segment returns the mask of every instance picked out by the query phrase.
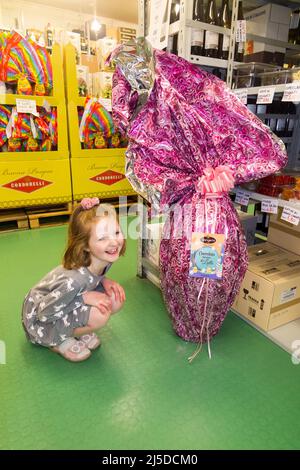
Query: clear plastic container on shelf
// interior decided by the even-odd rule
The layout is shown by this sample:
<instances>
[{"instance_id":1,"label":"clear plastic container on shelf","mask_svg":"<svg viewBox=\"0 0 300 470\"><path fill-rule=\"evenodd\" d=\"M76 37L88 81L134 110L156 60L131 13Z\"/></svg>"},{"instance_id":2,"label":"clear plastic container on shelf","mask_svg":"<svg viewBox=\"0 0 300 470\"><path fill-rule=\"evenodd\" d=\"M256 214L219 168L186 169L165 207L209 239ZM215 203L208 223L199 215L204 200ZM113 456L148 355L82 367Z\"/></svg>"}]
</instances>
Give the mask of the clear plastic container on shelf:
<instances>
[{"instance_id":1,"label":"clear plastic container on shelf","mask_svg":"<svg viewBox=\"0 0 300 470\"><path fill-rule=\"evenodd\" d=\"M259 74L262 86L276 85L281 84L291 83L295 81L299 81L300 79L300 67L296 67L298 68L293 68L289 69L270 72L266 72Z\"/></svg>"},{"instance_id":2,"label":"clear plastic container on shelf","mask_svg":"<svg viewBox=\"0 0 300 470\"><path fill-rule=\"evenodd\" d=\"M296 179L293 175L285 174L279 172L261 179L259 182L257 189L257 192L266 195L274 197L280 197L286 199L288 195L295 194L290 192L294 189L297 190ZM281 196L285 194L285 197Z\"/></svg>"},{"instance_id":3,"label":"clear plastic container on shelf","mask_svg":"<svg viewBox=\"0 0 300 470\"><path fill-rule=\"evenodd\" d=\"M247 87L247 88L261 85L261 75L265 72L273 72L282 68L276 65L265 64L254 62L249 62L251 63L238 64L235 68L234 84L235 88L242 88Z\"/></svg>"},{"instance_id":4,"label":"clear plastic container on shelf","mask_svg":"<svg viewBox=\"0 0 300 470\"><path fill-rule=\"evenodd\" d=\"M266 86L273 85L283 84L287 83L287 76L286 71L277 71L273 72L268 72L259 74L262 86Z\"/></svg>"},{"instance_id":5,"label":"clear plastic container on shelf","mask_svg":"<svg viewBox=\"0 0 300 470\"><path fill-rule=\"evenodd\" d=\"M299 81L300 79L300 67L297 67L289 69L286 71L288 74L288 78L289 76L287 83L291 83L295 81Z\"/></svg>"}]
</instances>

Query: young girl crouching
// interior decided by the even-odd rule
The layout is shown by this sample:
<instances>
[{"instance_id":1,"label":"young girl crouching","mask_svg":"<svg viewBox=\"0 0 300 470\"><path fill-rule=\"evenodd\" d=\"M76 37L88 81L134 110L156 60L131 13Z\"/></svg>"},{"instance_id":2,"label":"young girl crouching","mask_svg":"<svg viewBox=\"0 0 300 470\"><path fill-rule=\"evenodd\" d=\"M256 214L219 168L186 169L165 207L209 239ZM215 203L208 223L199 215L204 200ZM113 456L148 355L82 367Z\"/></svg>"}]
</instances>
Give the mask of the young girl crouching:
<instances>
[{"instance_id":1,"label":"young girl crouching","mask_svg":"<svg viewBox=\"0 0 300 470\"><path fill-rule=\"evenodd\" d=\"M125 300L125 293L121 285L105 277L111 266L125 251L125 241L119 226L116 212L112 206L99 203L99 198L86 198L74 209L69 226L68 242L63 261L63 265L55 268L30 290L24 300L22 314L22 322L27 337L32 343L42 345L62 355L65 359L75 362L82 361L90 357L92 351L100 345L100 338L93 332L101 328L108 322L110 315L115 313L121 309Z\"/></svg>"}]
</instances>

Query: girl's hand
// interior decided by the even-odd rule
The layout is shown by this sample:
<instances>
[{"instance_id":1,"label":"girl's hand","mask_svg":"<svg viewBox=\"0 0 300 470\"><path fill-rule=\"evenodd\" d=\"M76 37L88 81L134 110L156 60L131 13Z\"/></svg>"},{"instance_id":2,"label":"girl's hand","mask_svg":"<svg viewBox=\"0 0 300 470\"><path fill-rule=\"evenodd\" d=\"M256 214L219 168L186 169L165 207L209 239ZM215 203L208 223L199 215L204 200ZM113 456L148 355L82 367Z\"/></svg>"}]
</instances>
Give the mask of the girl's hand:
<instances>
[{"instance_id":1,"label":"girl's hand","mask_svg":"<svg viewBox=\"0 0 300 470\"><path fill-rule=\"evenodd\" d=\"M116 300L122 303L126 300L125 292L122 286L116 282L112 280L107 278L103 278L102 283L107 294L110 297L114 294Z\"/></svg>"},{"instance_id":2,"label":"girl's hand","mask_svg":"<svg viewBox=\"0 0 300 470\"><path fill-rule=\"evenodd\" d=\"M111 300L108 295L99 292L93 291L89 291L82 294L83 299L86 304L89 305L97 307L101 313L106 314L111 314L112 309L112 305Z\"/></svg>"}]
</instances>

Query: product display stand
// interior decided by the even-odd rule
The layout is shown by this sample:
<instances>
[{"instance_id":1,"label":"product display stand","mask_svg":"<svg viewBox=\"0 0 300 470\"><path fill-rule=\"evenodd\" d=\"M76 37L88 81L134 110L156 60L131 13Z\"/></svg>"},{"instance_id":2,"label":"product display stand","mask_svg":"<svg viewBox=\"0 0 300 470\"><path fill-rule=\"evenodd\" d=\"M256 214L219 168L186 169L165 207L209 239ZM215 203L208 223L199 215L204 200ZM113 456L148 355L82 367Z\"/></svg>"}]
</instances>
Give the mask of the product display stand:
<instances>
[{"instance_id":1,"label":"product display stand","mask_svg":"<svg viewBox=\"0 0 300 470\"><path fill-rule=\"evenodd\" d=\"M82 149L79 137L79 130L78 107L84 107L87 98L78 96L78 86L76 72L76 57L74 45L68 44L65 47L65 79L67 100L69 133L71 157L71 164L73 195L74 200L79 200L85 197L96 196L102 198L112 198L121 196L136 195L125 176L125 148L87 149Z\"/></svg>"},{"instance_id":2,"label":"product display stand","mask_svg":"<svg viewBox=\"0 0 300 470\"><path fill-rule=\"evenodd\" d=\"M0 95L0 104L16 106L16 99L33 100L37 106L49 106L57 108L57 121L58 143L57 150L52 151L20 152L0 152L0 208L10 208L63 203L72 201L67 130L67 120L64 89L61 70L63 69L61 51L59 44L54 44L51 58L53 71L53 96L43 96L8 94Z\"/></svg>"}]
</instances>

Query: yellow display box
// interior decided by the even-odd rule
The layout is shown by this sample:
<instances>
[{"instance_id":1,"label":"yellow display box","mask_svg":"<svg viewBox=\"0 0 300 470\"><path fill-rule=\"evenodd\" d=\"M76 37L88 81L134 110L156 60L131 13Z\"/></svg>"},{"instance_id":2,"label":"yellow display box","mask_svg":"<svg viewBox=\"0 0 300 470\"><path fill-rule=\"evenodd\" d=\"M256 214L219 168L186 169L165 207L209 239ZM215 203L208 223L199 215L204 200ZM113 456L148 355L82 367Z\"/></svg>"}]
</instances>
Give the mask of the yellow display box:
<instances>
[{"instance_id":1,"label":"yellow display box","mask_svg":"<svg viewBox=\"0 0 300 470\"><path fill-rule=\"evenodd\" d=\"M72 158L71 161L72 183L73 191L73 200L79 200L88 196L96 196L100 198L112 198L120 196L134 195L135 193L126 177L124 173L125 165L124 157L120 156L118 157L94 158Z\"/></svg>"},{"instance_id":2,"label":"yellow display box","mask_svg":"<svg viewBox=\"0 0 300 470\"><path fill-rule=\"evenodd\" d=\"M58 160L44 160L42 161L0 161L0 208L25 207L23 206L54 204L72 201L72 197L70 171L70 159Z\"/></svg>"},{"instance_id":3,"label":"yellow display box","mask_svg":"<svg viewBox=\"0 0 300 470\"><path fill-rule=\"evenodd\" d=\"M66 44L64 51L64 64L65 76L66 92L68 115L68 121L69 137L71 156L73 158L83 158L92 157L97 158L108 157L112 157L121 155L125 155L126 148L89 149L82 149L79 137L79 130L78 107L85 107L86 97L78 97L78 86L76 70L76 58L75 47L71 44Z\"/></svg>"},{"instance_id":4,"label":"yellow display box","mask_svg":"<svg viewBox=\"0 0 300 470\"><path fill-rule=\"evenodd\" d=\"M58 150L44 152L40 151L36 152L0 152L0 161L8 161L15 162L51 160L65 159L69 157L67 126L67 116L66 109L64 85L62 77L63 67L61 48L59 44L54 44L51 57L53 74L53 96L18 95L16 94L0 94L0 104L16 106L16 99L29 100L34 100L37 106L43 106L45 101L52 107L57 107L57 113Z\"/></svg>"}]
</instances>

